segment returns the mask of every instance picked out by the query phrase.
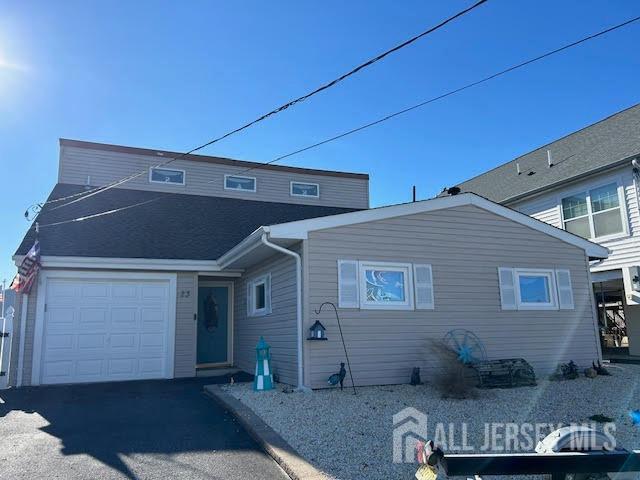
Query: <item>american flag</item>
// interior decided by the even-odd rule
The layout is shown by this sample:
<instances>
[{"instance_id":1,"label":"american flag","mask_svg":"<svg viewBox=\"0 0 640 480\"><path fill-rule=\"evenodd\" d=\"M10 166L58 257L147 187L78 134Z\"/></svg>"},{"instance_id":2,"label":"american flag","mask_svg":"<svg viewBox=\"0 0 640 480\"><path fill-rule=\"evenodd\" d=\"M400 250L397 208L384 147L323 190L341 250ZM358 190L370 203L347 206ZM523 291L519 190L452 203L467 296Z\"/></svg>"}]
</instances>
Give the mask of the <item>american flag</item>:
<instances>
[{"instance_id":1,"label":"american flag","mask_svg":"<svg viewBox=\"0 0 640 480\"><path fill-rule=\"evenodd\" d=\"M40 266L40 249L39 242L36 240L34 244L27 254L18 268L18 272L11 283L10 289L14 290L18 293L29 293L37 276Z\"/></svg>"}]
</instances>

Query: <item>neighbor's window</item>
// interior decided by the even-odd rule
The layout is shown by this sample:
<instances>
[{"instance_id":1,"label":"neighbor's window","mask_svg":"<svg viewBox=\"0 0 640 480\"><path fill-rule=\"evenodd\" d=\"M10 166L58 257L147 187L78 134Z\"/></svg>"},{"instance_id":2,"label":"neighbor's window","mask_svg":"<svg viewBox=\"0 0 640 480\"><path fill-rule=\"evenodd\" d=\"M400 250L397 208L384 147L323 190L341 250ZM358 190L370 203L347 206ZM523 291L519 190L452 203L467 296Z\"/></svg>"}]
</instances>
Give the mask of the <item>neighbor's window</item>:
<instances>
[{"instance_id":1,"label":"neighbor's window","mask_svg":"<svg viewBox=\"0 0 640 480\"><path fill-rule=\"evenodd\" d=\"M360 307L366 309L413 309L412 284L413 286L411 264L365 263L361 261L359 266L360 282Z\"/></svg>"},{"instance_id":2,"label":"neighbor's window","mask_svg":"<svg viewBox=\"0 0 640 480\"><path fill-rule=\"evenodd\" d=\"M312 183L294 182L292 181L290 184L290 195L293 196L310 197L319 198L319 184Z\"/></svg>"},{"instance_id":3,"label":"neighbor's window","mask_svg":"<svg viewBox=\"0 0 640 480\"><path fill-rule=\"evenodd\" d=\"M617 182L606 185L573 195L562 199L562 216L565 230L586 238L599 238L624 232L624 227Z\"/></svg>"},{"instance_id":4,"label":"neighbor's window","mask_svg":"<svg viewBox=\"0 0 640 480\"><path fill-rule=\"evenodd\" d=\"M156 183L166 183L180 185L185 185L185 171L177 169L155 168L151 168L149 178L150 181Z\"/></svg>"},{"instance_id":5,"label":"neighbor's window","mask_svg":"<svg viewBox=\"0 0 640 480\"><path fill-rule=\"evenodd\" d=\"M224 188L228 190L236 190L252 192L256 192L256 178L252 177L239 176L229 175L225 175L224 180Z\"/></svg>"},{"instance_id":6,"label":"neighbor's window","mask_svg":"<svg viewBox=\"0 0 640 480\"><path fill-rule=\"evenodd\" d=\"M556 308L556 297L555 293L556 289L554 279L554 270L545 271L537 270L520 270L516 269L515 272L518 308Z\"/></svg>"},{"instance_id":7,"label":"neighbor's window","mask_svg":"<svg viewBox=\"0 0 640 480\"><path fill-rule=\"evenodd\" d=\"M249 281L247 285L247 308L249 316L261 316L271 313L271 274L267 274Z\"/></svg>"}]
</instances>

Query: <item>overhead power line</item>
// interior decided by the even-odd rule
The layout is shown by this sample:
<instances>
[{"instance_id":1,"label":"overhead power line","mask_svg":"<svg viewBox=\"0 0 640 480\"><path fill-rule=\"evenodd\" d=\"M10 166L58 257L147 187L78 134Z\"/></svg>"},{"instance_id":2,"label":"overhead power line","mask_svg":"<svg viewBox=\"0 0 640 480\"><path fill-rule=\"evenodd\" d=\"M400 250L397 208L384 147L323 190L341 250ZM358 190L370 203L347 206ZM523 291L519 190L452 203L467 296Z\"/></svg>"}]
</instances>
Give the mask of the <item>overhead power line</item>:
<instances>
[{"instance_id":1,"label":"overhead power line","mask_svg":"<svg viewBox=\"0 0 640 480\"><path fill-rule=\"evenodd\" d=\"M455 94L525 66L586 42L633 23L640 20L640 16L636 17L583 38L530 59L474 82L450 91L446 93L422 102L363 125L316 143L281 156L275 159L243 171L250 170L254 168L258 168L262 165L266 165L311 149L365 129L420 107ZM163 197L158 197L148 201L94 214L63 221L55 222L50 224L40 225L40 228L86 220L114 213L155 201Z\"/></svg>"},{"instance_id":2,"label":"overhead power line","mask_svg":"<svg viewBox=\"0 0 640 480\"><path fill-rule=\"evenodd\" d=\"M420 108L437 101L456 94L489 81L518 69L556 54L631 24L640 20L640 15L624 22L611 27L530 59L483 78L437 96L389 114L377 119L320 141L279 156L267 162L245 169L241 173L258 168L264 165L269 165L304 152L343 138L382 123L409 112Z\"/></svg>"},{"instance_id":3,"label":"overhead power line","mask_svg":"<svg viewBox=\"0 0 640 480\"><path fill-rule=\"evenodd\" d=\"M446 25L470 12L489 0L480 0L475 3L422 32L370 59L332 80L299 97L289 101L249 122L188 151L174 158L168 159L153 166L150 168L159 168L179 159L194 153L242 131L316 95L321 92L330 88L390 55L426 36L440 29ZM123 184L147 173L148 168L136 173L122 178L111 183L82 192L67 196L50 200L38 205L42 206L53 203L59 203L67 200L71 201L53 208L60 208L77 202Z\"/></svg>"}]
</instances>

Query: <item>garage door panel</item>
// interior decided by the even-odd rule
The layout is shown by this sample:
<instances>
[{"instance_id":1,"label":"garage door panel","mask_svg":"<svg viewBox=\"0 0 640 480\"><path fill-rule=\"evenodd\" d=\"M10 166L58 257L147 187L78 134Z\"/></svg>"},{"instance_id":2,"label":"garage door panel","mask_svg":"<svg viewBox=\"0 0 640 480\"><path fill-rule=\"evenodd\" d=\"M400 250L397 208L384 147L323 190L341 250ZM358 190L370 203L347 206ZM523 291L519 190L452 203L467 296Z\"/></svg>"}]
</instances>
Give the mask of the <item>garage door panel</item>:
<instances>
[{"instance_id":1,"label":"garage door panel","mask_svg":"<svg viewBox=\"0 0 640 480\"><path fill-rule=\"evenodd\" d=\"M129 377L135 375L137 372L138 357L134 358L111 358L108 362L108 374L111 376L124 376Z\"/></svg>"},{"instance_id":2,"label":"garage door panel","mask_svg":"<svg viewBox=\"0 0 640 480\"><path fill-rule=\"evenodd\" d=\"M128 351L131 353L138 351L138 334L112 334L110 338L110 347L112 352L119 351Z\"/></svg>"},{"instance_id":3,"label":"garage door panel","mask_svg":"<svg viewBox=\"0 0 640 480\"><path fill-rule=\"evenodd\" d=\"M135 306L130 307L112 307L110 316L112 325L116 328L126 328L128 329L137 327L139 307Z\"/></svg>"},{"instance_id":4,"label":"garage door panel","mask_svg":"<svg viewBox=\"0 0 640 480\"><path fill-rule=\"evenodd\" d=\"M90 359L80 360L76 362L76 376L80 377L84 377L99 378L103 377L105 373L105 361L101 358L96 359Z\"/></svg>"},{"instance_id":5,"label":"garage door panel","mask_svg":"<svg viewBox=\"0 0 640 480\"><path fill-rule=\"evenodd\" d=\"M52 331L56 328L65 328L74 325L76 309L72 307L64 306L49 306L47 314L47 325Z\"/></svg>"},{"instance_id":6,"label":"garage door panel","mask_svg":"<svg viewBox=\"0 0 640 480\"><path fill-rule=\"evenodd\" d=\"M41 373L41 383L69 383L165 377L166 373L170 319L168 310L170 290L168 281L138 280L127 279L119 280L110 279L100 280L92 278L89 282L78 279L48 279L46 291Z\"/></svg>"},{"instance_id":7,"label":"garage door panel","mask_svg":"<svg viewBox=\"0 0 640 480\"><path fill-rule=\"evenodd\" d=\"M91 334L88 333L84 334L80 334L77 336L78 342L78 349L81 354L89 350L93 351L98 350L105 351L106 343L106 334L102 333Z\"/></svg>"},{"instance_id":8,"label":"garage door panel","mask_svg":"<svg viewBox=\"0 0 640 480\"><path fill-rule=\"evenodd\" d=\"M80 330L87 329L95 330L99 328L103 331L106 331L108 327L106 307L82 307L78 308L78 326Z\"/></svg>"},{"instance_id":9,"label":"garage door panel","mask_svg":"<svg viewBox=\"0 0 640 480\"><path fill-rule=\"evenodd\" d=\"M159 300L166 299L167 293L167 289L165 285L160 284L156 285L145 285L141 287L141 296L142 300Z\"/></svg>"},{"instance_id":10,"label":"garage door panel","mask_svg":"<svg viewBox=\"0 0 640 480\"><path fill-rule=\"evenodd\" d=\"M106 299L110 298L110 285L106 283L102 282L90 282L82 284L80 296L84 298L93 300L100 299Z\"/></svg>"},{"instance_id":11,"label":"garage door panel","mask_svg":"<svg viewBox=\"0 0 640 480\"><path fill-rule=\"evenodd\" d=\"M139 361L140 368L140 372L145 375L149 376L157 375L164 370L164 362L162 358L141 358Z\"/></svg>"}]
</instances>

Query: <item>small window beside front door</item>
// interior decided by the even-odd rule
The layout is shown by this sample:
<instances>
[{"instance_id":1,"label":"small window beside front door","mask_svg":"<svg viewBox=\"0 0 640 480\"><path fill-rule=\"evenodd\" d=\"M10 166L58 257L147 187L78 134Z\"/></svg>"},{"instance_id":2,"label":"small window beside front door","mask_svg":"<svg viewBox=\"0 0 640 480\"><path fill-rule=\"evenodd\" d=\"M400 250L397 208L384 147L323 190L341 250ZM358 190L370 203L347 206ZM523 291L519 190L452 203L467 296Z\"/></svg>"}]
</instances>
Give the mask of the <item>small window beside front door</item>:
<instances>
[{"instance_id":1,"label":"small window beside front door","mask_svg":"<svg viewBox=\"0 0 640 480\"><path fill-rule=\"evenodd\" d=\"M271 274L267 274L251 280L247 283L247 308L249 316L263 316L271 313Z\"/></svg>"}]
</instances>

